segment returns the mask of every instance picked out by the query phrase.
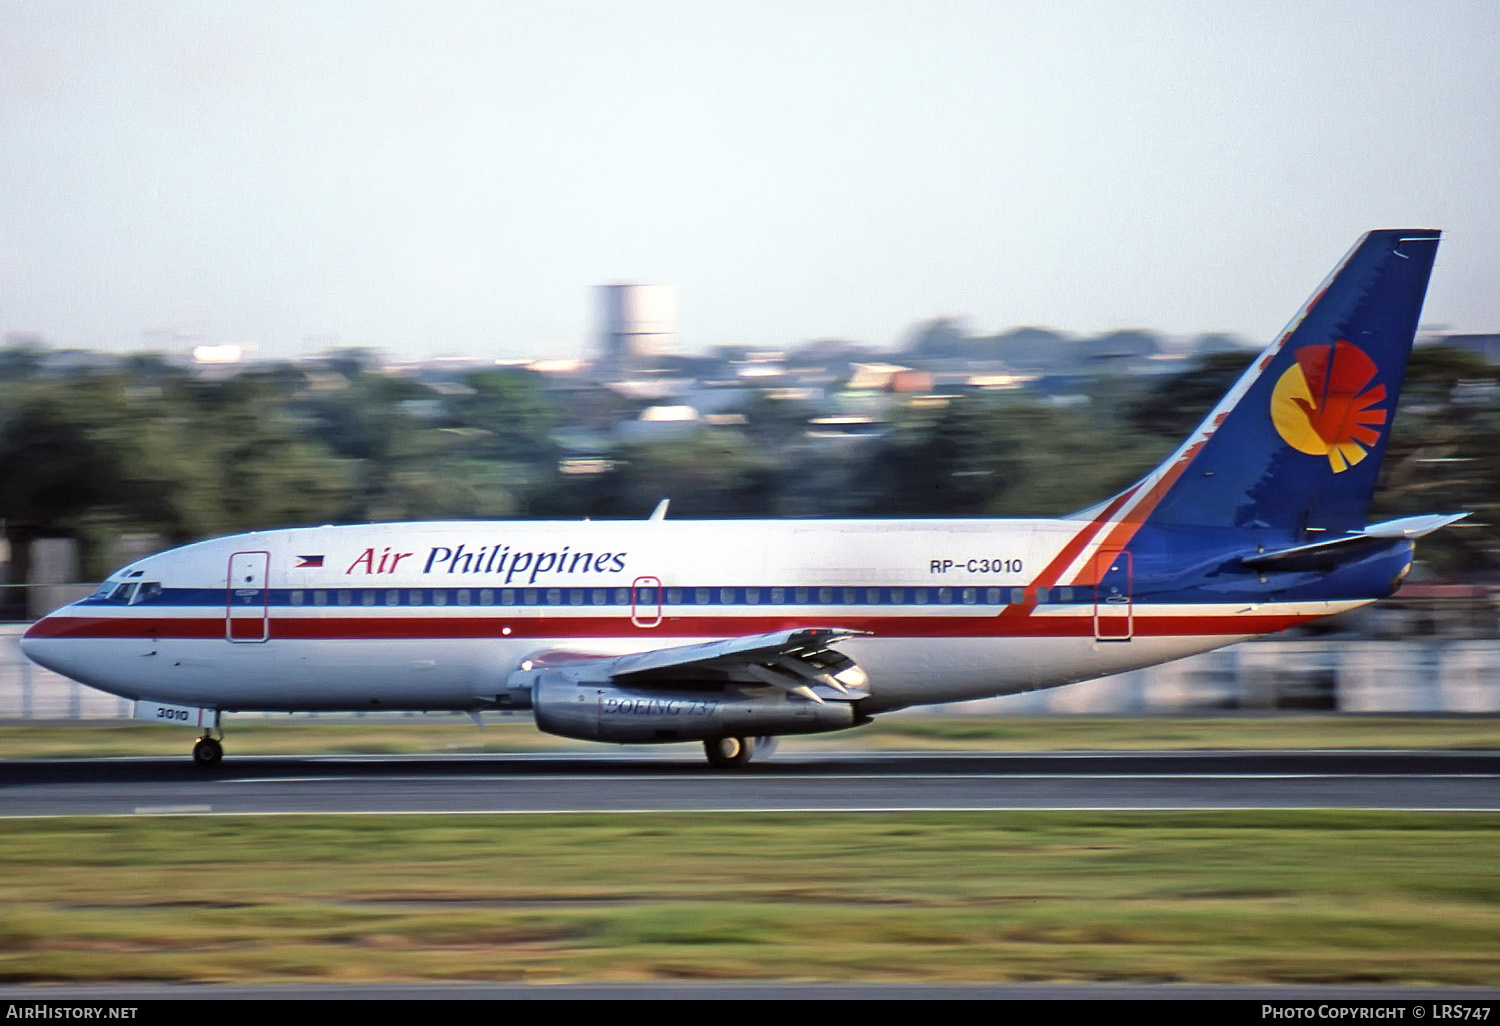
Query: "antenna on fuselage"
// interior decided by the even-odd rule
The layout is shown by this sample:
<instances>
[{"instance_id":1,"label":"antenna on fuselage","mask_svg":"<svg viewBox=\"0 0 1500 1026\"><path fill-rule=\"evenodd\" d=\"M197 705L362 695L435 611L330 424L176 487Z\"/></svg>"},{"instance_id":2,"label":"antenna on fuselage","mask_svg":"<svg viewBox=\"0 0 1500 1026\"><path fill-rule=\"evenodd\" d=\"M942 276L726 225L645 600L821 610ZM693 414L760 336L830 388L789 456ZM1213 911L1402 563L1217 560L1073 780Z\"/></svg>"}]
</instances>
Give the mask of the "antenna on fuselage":
<instances>
[{"instance_id":1,"label":"antenna on fuselage","mask_svg":"<svg viewBox=\"0 0 1500 1026\"><path fill-rule=\"evenodd\" d=\"M663 498L657 505L648 519L652 522L664 521L670 501L670 498Z\"/></svg>"}]
</instances>

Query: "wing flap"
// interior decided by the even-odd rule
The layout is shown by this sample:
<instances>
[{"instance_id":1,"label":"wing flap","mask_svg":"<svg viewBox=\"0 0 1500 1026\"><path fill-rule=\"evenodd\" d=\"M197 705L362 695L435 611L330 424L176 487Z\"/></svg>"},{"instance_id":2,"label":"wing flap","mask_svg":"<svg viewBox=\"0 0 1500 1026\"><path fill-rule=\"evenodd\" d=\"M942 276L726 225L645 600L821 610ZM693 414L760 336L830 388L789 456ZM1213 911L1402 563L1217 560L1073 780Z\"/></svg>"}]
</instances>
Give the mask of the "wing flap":
<instances>
[{"instance_id":1,"label":"wing flap","mask_svg":"<svg viewBox=\"0 0 1500 1026\"><path fill-rule=\"evenodd\" d=\"M620 685L659 688L698 687L715 682L774 686L812 703L849 702L868 697L865 675L853 661L832 647L841 641L868 632L838 627L812 627L725 639L620 655L592 654L560 650L532 655L512 676L509 688L519 694L528 690L536 669L553 665L580 679L610 680Z\"/></svg>"},{"instance_id":2,"label":"wing flap","mask_svg":"<svg viewBox=\"0 0 1500 1026\"><path fill-rule=\"evenodd\" d=\"M615 657L607 662L607 675L617 680L654 675L664 671L696 668L721 670L751 664L773 665L781 657L797 660L810 667L837 642L866 632L843 628L817 628L797 629L654 650Z\"/></svg>"}]
</instances>

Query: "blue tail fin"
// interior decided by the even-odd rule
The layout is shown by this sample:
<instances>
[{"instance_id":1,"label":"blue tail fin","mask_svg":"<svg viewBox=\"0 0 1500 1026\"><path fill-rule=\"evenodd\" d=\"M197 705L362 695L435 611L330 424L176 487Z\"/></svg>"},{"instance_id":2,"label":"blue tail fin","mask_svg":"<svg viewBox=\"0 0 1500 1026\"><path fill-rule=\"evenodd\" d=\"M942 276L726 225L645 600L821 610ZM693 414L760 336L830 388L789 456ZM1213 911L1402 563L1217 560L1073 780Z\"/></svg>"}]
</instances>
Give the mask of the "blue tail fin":
<instances>
[{"instance_id":1,"label":"blue tail fin","mask_svg":"<svg viewBox=\"0 0 1500 1026\"><path fill-rule=\"evenodd\" d=\"M1264 351L1182 447L1124 497L1129 520L1167 525L1238 526L1301 537L1309 531L1352 532L1363 529L1387 442L1440 235L1437 230L1372 230L1354 247L1278 339Z\"/></svg>"}]
</instances>

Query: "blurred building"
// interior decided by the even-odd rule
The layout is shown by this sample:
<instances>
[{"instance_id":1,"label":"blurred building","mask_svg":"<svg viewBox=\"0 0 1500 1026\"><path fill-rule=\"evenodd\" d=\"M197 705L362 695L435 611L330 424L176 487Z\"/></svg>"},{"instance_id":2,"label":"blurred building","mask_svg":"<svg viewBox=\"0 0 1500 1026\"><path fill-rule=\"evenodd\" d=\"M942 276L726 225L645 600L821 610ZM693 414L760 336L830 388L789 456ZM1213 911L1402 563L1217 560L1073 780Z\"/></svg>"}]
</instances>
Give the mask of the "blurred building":
<instances>
[{"instance_id":1,"label":"blurred building","mask_svg":"<svg viewBox=\"0 0 1500 1026\"><path fill-rule=\"evenodd\" d=\"M1491 334L1451 334L1434 338L1438 343L1460 349L1482 358L1491 364L1500 364L1500 332Z\"/></svg>"},{"instance_id":2,"label":"blurred building","mask_svg":"<svg viewBox=\"0 0 1500 1026\"><path fill-rule=\"evenodd\" d=\"M673 286L621 283L598 287L601 320L600 343L601 370L606 374L625 375L653 369L660 360L674 352L676 341L676 295Z\"/></svg>"}]
</instances>

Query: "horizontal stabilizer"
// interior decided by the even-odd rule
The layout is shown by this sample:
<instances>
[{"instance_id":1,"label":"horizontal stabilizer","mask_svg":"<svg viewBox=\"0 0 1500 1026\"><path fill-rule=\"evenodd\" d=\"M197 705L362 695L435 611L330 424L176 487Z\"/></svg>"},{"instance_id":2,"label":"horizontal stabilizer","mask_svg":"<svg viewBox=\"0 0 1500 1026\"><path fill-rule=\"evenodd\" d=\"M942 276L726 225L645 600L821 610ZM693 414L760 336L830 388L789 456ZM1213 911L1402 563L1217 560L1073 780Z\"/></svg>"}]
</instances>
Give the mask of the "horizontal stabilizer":
<instances>
[{"instance_id":1,"label":"horizontal stabilizer","mask_svg":"<svg viewBox=\"0 0 1500 1026\"><path fill-rule=\"evenodd\" d=\"M1375 545L1385 545L1395 540L1421 537L1466 517L1467 513L1447 515L1424 515L1397 519L1369 526L1364 531L1269 552L1251 554L1241 558L1241 563L1254 569L1292 570L1354 556L1357 550Z\"/></svg>"},{"instance_id":2,"label":"horizontal stabilizer","mask_svg":"<svg viewBox=\"0 0 1500 1026\"><path fill-rule=\"evenodd\" d=\"M1468 512L1453 514L1431 514L1402 518L1371 525L1363 533L1371 537L1388 538L1406 537L1411 538L1423 537L1467 517Z\"/></svg>"}]
</instances>

